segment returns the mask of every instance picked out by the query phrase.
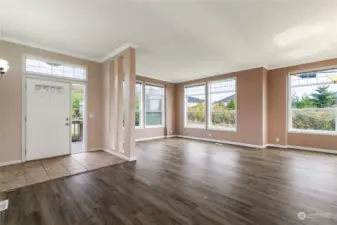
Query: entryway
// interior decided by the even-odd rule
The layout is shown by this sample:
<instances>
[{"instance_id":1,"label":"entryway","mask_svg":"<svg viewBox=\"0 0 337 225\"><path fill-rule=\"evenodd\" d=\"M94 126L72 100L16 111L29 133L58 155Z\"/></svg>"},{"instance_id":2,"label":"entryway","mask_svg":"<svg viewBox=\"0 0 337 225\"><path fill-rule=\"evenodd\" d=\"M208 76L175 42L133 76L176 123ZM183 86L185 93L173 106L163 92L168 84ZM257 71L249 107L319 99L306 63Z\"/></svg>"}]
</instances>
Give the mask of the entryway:
<instances>
[{"instance_id":1,"label":"entryway","mask_svg":"<svg viewBox=\"0 0 337 225\"><path fill-rule=\"evenodd\" d=\"M86 107L85 102L85 94L86 86L82 83L73 83L72 81L62 80L62 81L40 77L25 77L25 108L26 112L25 117L26 122L24 131L25 135L25 160L27 161L54 157L59 156L85 152L86 147L85 140L85 111Z\"/></svg>"},{"instance_id":2,"label":"entryway","mask_svg":"<svg viewBox=\"0 0 337 225\"><path fill-rule=\"evenodd\" d=\"M47 159L36 160L14 165L2 167L0 169L0 194L2 192L11 190L25 186L59 178L74 175L88 171L91 171L100 168L118 164L124 162L124 160L103 151L94 151L92 152L88 152L51 158Z\"/></svg>"}]
</instances>

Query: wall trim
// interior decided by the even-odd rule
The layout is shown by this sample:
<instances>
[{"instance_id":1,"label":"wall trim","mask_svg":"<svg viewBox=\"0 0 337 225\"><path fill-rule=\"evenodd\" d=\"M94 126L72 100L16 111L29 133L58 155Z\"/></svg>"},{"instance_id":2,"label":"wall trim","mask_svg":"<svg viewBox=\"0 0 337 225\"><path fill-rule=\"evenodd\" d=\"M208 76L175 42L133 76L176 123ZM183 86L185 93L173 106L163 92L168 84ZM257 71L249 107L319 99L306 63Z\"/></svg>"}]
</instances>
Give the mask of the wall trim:
<instances>
[{"instance_id":1,"label":"wall trim","mask_svg":"<svg viewBox=\"0 0 337 225\"><path fill-rule=\"evenodd\" d=\"M270 147L281 148L287 148L287 146L286 145L272 144L267 144L266 147Z\"/></svg>"},{"instance_id":2,"label":"wall trim","mask_svg":"<svg viewBox=\"0 0 337 225\"><path fill-rule=\"evenodd\" d=\"M210 142L220 143L227 144L242 146L246 147L257 148L262 149L266 147L265 145L258 145L243 143L239 142L235 142L219 140L213 139L203 138L193 137L191 136L177 135L177 137L189 139L205 141Z\"/></svg>"},{"instance_id":3,"label":"wall trim","mask_svg":"<svg viewBox=\"0 0 337 225\"><path fill-rule=\"evenodd\" d=\"M0 163L0 167L12 165L22 163L22 160L16 160L12 161L4 162Z\"/></svg>"},{"instance_id":4,"label":"wall trim","mask_svg":"<svg viewBox=\"0 0 337 225\"><path fill-rule=\"evenodd\" d=\"M148 141L149 140L161 139L170 138L177 137L177 135L168 135L166 136L158 136L146 138L136 139L136 142Z\"/></svg>"},{"instance_id":5,"label":"wall trim","mask_svg":"<svg viewBox=\"0 0 337 225\"><path fill-rule=\"evenodd\" d=\"M297 146L287 145L286 148L291 149L301 150L315 152L324 153L337 154L337 150L327 149L314 148L310 147Z\"/></svg>"},{"instance_id":6,"label":"wall trim","mask_svg":"<svg viewBox=\"0 0 337 225\"><path fill-rule=\"evenodd\" d=\"M129 161L136 161L137 159L135 155L134 157L130 157Z\"/></svg>"},{"instance_id":7,"label":"wall trim","mask_svg":"<svg viewBox=\"0 0 337 225\"><path fill-rule=\"evenodd\" d=\"M62 51L42 45L35 44L28 42L22 41L12 38L5 37L0 35L0 40L16 44L22 45L24 46L38 49L53 53L65 55L66 56L84 60L95 62L100 62L100 60L95 58L89 57L82 55L76 54L66 51Z\"/></svg>"},{"instance_id":8,"label":"wall trim","mask_svg":"<svg viewBox=\"0 0 337 225\"><path fill-rule=\"evenodd\" d=\"M123 44L116 48L111 52L109 53L99 60L100 63L102 63L108 60L109 60L115 56L121 53L129 48L136 48L140 47L136 44L131 42L127 42Z\"/></svg>"},{"instance_id":9,"label":"wall trim","mask_svg":"<svg viewBox=\"0 0 337 225\"><path fill-rule=\"evenodd\" d=\"M119 153L115 151L107 149L98 149L104 151L112 155L127 161L135 161L137 160L136 157L137 156L131 157L130 158Z\"/></svg>"}]
</instances>

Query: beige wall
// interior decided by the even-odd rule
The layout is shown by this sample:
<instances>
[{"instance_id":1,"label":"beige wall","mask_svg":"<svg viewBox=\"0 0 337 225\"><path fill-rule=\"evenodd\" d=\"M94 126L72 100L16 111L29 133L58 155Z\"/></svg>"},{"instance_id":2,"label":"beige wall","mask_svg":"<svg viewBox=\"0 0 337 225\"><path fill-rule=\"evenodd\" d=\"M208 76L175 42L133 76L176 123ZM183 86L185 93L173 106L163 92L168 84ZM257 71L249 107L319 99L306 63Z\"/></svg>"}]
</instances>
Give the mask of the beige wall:
<instances>
[{"instance_id":1,"label":"beige wall","mask_svg":"<svg viewBox=\"0 0 337 225\"><path fill-rule=\"evenodd\" d=\"M179 135L213 139L234 142L256 145L264 145L266 137L266 125L264 125L267 110L265 105L267 104L266 91L267 74L265 68L258 68L254 69L248 70L227 74L177 84L176 89L176 127L177 125L176 133ZM186 85L222 79L232 77L236 77L237 81L237 132L208 130L203 129L187 128L184 127L184 86Z\"/></svg>"},{"instance_id":2,"label":"beige wall","mask_svg":"<svg viewBox=\"0 0 337 225\"><path fill-rule=\"evenodd\" d=\"M22 66L23 54L27 54L44 58L80 65L87 67L88 71L88 112L94 115L94 118L88 120L88 148L100 148L103 144L102 131L102 114L101 69L101 65L97 63L45 51L3 41L0 41L0 58L7 60L10 64L10 68L4 78L0 80L0 162L8 162L17 160L21 160L22 124L21 118L22 110L22 80L23 70Z\"/></svg>"},{"instance_id":3,"label":"beige wall","mask_svg":"<svg viewBox=\"0 0 337 225\"><path fill-rule=\"evenodd\" d=\"M297 71L310 70L320 68L335 66L337 65L337 59L332 59L323 61L294 66L272 70L268 71L268 108L269 112L268 117L269 130L268 135L268 142L271 144L298 146L308 147L312 148L329 149L337 150L337 137L333 135L321 135L297 133L291 133L287 132L287 89L288 91L287 82L287 77L289 73ZM276 142L276 138L280 138L280 142Z\"/></svg>"}]
</instances>

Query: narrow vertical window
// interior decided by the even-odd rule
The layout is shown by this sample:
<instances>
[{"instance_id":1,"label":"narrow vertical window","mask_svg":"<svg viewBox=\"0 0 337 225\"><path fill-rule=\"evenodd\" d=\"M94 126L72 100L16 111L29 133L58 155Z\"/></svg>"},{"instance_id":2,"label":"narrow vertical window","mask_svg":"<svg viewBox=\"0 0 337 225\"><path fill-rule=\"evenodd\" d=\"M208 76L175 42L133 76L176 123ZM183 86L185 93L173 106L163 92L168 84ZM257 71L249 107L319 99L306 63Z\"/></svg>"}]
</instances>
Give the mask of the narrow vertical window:
<instances>
[{"instance_id":1,"label":"narrow vertical window","mask_svg":"<svg viewBox=\"0 0 337 225\"><path fill-rule=\"evenodd\" d=\"M236 97L236 81L235 77L230 79L215 81L209 83L209 118L208 129L225 130L229 130L236 131L237 115L236 104L237 106Z\"/></svg>"},{"instance_id":2,"label":"narrow vertical window","mask_svg":"<svg viewBox=\"0 0 337 225\"><path fill-rule=\"evenodd\" d=\"M205 84L201 84L203 85L187 86L185 88L185 127L196 128L205 128L206 107Z\"/></svg>"},{"instance_id":3,"label":"narrow vertical window","mask_svg":"<svg viewBox=\"0 0 337 225\"><path fill-rule=\"evenodd\" d=\"M165 87L147 84L145 86L145 126L148 127L164 126L164 122L165 102Z\"/></svg>"},{"instance_id":4,"label":"narrow vertical window","mask_svg":"<svg viewBox=\"0 0 337 225\"><path fill-rule=\"evenodd\" d=\"M142 108L143 103L142 98L142 83L136 83L135 86L135 124L136 128L139 128L143 126L142 119L143 118L142 111L143 106Z\"/></svg>"}]
</instances>

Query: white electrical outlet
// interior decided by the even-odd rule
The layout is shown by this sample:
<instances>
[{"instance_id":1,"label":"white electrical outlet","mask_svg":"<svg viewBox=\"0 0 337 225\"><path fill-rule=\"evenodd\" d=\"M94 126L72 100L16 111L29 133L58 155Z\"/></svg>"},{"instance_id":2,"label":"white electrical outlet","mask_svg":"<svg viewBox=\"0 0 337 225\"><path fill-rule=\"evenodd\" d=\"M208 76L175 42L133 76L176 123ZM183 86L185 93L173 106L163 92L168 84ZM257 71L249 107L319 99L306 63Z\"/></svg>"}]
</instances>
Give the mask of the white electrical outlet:
<instances>
[{"instance_id":1,"label":"white electrical outlet","mask_svg":"<svg viewBox=\"0 0 337 225\"><path fill-rule=\"evenodd\" d=\"M279 142L281 140L278 138L276 138L276 142Z\"/></svg>"}]
</instances>

